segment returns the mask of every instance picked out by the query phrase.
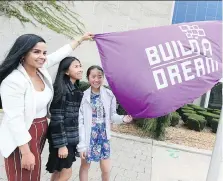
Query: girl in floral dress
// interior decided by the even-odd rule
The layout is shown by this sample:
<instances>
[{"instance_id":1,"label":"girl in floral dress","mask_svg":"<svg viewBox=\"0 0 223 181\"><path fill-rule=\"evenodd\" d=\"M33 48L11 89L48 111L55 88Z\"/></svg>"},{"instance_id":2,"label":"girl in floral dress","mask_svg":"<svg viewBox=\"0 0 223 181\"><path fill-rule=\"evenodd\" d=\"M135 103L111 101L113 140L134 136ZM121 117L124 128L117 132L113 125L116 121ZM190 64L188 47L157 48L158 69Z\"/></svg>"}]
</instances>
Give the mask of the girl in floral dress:
<instances>
[{"instance_id":1,"label":"girl in floral dress","mask_svg":"<svg viewBox=\"0 0 223 181\"><path fill-rule=\"evenodd\" d=\"M91 66L87 71L87 78L91 86L88 90L85 91L81 104L79 112L79 143L77 149L80 154L81 158L81 165L79 175L80 177L80 181L88 181L88 171L90 167L90 163L93 161L96 162L100 162L100 165L102 173L102 181L108 181L111 164L110 163L110 137L111 139L110 130L110 123L127 123L132 121L132 117L128 115L125 116L116 114L116 99L112 92L108 89L102 86L104 78L104 73L102 68L98 66Z\"/></svg>"}]
</instances>

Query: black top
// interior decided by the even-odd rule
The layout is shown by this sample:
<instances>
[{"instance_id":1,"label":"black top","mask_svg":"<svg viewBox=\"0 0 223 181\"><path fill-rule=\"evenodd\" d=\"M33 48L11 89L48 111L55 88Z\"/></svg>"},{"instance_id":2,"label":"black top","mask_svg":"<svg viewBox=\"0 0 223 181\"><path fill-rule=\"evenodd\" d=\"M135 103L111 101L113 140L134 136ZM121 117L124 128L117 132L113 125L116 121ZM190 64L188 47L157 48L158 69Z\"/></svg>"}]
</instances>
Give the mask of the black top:
<instances>
[{"instance_id":1,"label":"black top","mask_svg":"<svg viewBox=\"0 0 223 181\"><path fill-rule=\"evenodd\" d=\"M83 92L79 89L77 85L72 83L69 79L66 81L66 85L65 87L66 89L65 93L59 101L55 102L55 100L52 101L50 109L51 116L51 120L49 125L48 134L49 143L55 148L59 148L68 145L77 145L79 141L78 122L79 109L83 95Z\"/></svg>"}]
</instances>

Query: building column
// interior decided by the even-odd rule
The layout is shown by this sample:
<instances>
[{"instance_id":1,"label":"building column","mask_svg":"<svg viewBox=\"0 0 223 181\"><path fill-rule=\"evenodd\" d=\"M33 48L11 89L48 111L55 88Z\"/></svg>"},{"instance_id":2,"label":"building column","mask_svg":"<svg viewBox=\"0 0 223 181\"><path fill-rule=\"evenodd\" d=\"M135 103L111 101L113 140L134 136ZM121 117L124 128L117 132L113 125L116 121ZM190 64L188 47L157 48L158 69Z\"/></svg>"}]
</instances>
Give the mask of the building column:
<instances>
[{"instance_id":1,"label":"building column","mask_svg":"<svg viewBox=\"0 0 223 181\"><path fill-rule=\"evenodd\" d=\"M208 108L208 106L210 98L211 90L210 90L206 93L205 97L204 106L204 108Z\"/></svg>"},{"instance_id":2,"label":"building column","mask_svg":"<svg viewBox=\"0 0 223 181\"><path fill-rule=\"evenodd\" d=\"M210 163L208 172L206 181L222 181L223 179L223 139L222 141L223 137L223 107L221 110L221 114L220 118L217 132L216 137L214 148L212 152L212 155Z\"/></svg>"}]
</instances>

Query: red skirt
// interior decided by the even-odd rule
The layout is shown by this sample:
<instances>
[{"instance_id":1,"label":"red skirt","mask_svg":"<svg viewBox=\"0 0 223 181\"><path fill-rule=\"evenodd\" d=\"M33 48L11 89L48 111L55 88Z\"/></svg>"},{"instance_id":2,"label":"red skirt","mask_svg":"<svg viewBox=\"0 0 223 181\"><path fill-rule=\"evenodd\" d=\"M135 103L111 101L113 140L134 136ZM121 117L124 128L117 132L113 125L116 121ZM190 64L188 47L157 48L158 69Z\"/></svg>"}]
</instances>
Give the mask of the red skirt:
<instances>
[{"instance_id":1,"label":"red skirt","mask_svg":"<svg viewBox=\"0 0 223 181\"><path fill-rule=\"evenodd\" d=\"M45 144L48 125L47 119L45 117L43 118L39 118L34 120L30 128L29 133L30 133L32 138L29 144L31 152L34 154L35 158L35 163L34 170L30 171L29 171L25 169L21 169L21 155L18 148L7 158L5 158L5 167L8 180L9 181L40 181L41 171L41 154Z\"/></svg>"}]
</instances>

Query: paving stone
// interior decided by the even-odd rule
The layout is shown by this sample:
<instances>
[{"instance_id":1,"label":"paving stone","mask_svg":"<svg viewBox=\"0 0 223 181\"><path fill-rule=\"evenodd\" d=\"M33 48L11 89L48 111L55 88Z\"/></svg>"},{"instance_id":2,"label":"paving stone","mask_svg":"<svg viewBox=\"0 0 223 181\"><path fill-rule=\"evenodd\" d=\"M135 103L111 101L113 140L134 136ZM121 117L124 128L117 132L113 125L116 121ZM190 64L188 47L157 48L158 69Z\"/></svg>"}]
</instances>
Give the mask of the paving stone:
<instances>
[{"instance_id":1,"label":"paving stone","mask_svg":"<svg viewBox=\"0 0 223 181\"><path fill-rule=\"evenodd\" d=\"M111 144L111 160L112 166L110 174L110 181L129 181L134 178L134 181L136 180L137 176L137 172L133 170L134 166L140 163L140 160L142 160L146 159L146 156L141 154L142 153L138 147L137 151L138 152L134 151L136 142L135 141L122 139L120 138L112 137ZM50 178L51 174L50 174L45 170L45 166L47 162L48 156L48 143L46 143L42 155L42 164L41 181L46 181L50 180ZM100 181L101 179L101 172L99 163L92 163L89 172L89 180L92 181ZM73 173L71 178L70 180L74 181L78 181L79 179L79 175L80 159L78 158L74 163L72 169ZM3 181L7 181L4 166L3 158L1 156L0 161L0 180ZM142 147L142 143L140 143L136 145L140 147ZM140 152L140 156L136 154L136 153ZM145 148L142 149L145 151ZM140 167L141 168L142 164ZM142 170L144 169L143 167Z\"/></svg>"},{"instance_id":2,"label":"paving stone","mask_svg":"<svg viewBox=\"0 0 223 181\"><path fill-rule=\"evenodd\" d=\"M111 142L111 164L110 181L194 181L187 178L196 178L196 181L205 181L205 177L207 173L208 165L211 157L191 153L182 151L180 152L180 156L177 161L177 159L170 158L167 153L165 148L157 146L151 147L150 143L146 142L145 143L139 142L140 138L135 140L123 139L125 138L112 137ZM42 164L41 181L50 181L50 174L45 170L45 166L47 162L48 156L48 144L47 142L43 150L42 159ZM93 162L89 171L89 181L101 181L101 172L99 163L95 163ZM77 158L72 167L73 173L70 181L79 181L79 170L81 161L80 158ZM5 171L3 158L0 155L0 181L7 181ZM177 169L187 171L186 173L172 172L172 171ZM188 177L182 177L187 173ZM152 170L152 180L150 180L151 174ZM197 172L198 166L200 171L201 172ZM195 165L197 169L192 169ZM151 152L153 149L153 157ZM166 169L170 169L167 171Z\"/></svg>"}]
</instances>

